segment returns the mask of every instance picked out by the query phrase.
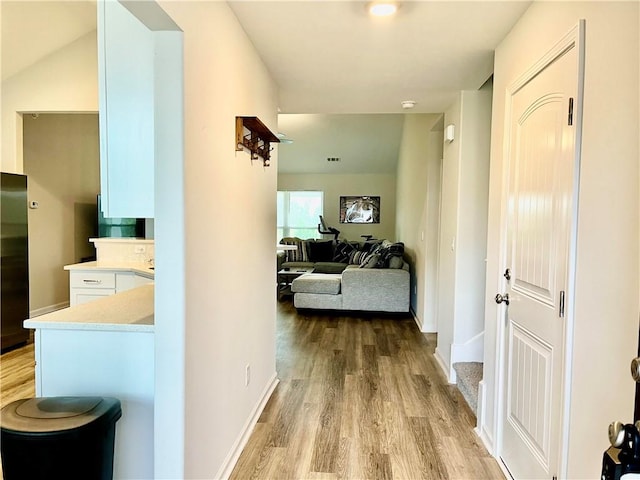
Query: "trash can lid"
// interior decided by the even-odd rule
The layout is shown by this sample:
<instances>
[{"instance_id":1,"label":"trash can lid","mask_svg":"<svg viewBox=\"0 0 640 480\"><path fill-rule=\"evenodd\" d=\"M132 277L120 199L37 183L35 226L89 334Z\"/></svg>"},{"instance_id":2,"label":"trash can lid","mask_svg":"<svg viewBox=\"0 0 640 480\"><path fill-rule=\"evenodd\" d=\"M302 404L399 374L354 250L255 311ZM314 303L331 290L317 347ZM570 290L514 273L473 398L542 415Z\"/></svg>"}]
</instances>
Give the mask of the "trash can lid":
<instances>
[{"instance_id":1,"label":"trash can lid","mask_svg":"<svg viewBox=\"0 0 640 480\"><path fill-rule=\"evenodd\" d=\"M121 405L119 400L111 397L40 397L15 401L2 408L0 418L0 426L3 431L26 432L35 434L42 433L67 432L93 424L116 422L121 416Z\"/></svg>"},{"instance_id":2,"label":"trash can lid","mask_svg":"<svg viewBox=\"0 0 640 480\"><path fill-rule=\"evenodd\" d=\"M59 418L67 418L85 414L95 408L102 400L100 397L48 397L43 398L36 398L30 399L18 405L15 411L16 414L23 417L36 419Z\"/></svg>"}]
</instances>

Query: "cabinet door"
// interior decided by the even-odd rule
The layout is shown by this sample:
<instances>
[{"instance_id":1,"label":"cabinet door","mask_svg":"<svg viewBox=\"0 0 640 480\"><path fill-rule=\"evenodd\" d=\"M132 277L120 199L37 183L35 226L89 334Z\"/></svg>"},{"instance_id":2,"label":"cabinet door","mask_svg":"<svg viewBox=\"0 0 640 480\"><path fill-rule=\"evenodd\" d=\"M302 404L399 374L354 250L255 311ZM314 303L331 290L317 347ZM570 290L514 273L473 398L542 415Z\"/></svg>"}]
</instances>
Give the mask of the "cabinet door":
<instances>
[{"instance_id":1,"label":"cabinet door","mask_svg":"<svg viewBox=\"0 0 640 480\"><path fill-rule=\"evenodd\" d=\"M154 282L154 279L150 278L147 277L142 275L136 274L135 277L135 285L136 287L152 283Z\"/></svg>"},{"instance_id":2,"label":"cabinet door","mask_svg":"<svg viewBox=\"0 0 640 480\"><path fill-rule=\"evenodd\" d=\"M154 191L154 34L119 2L99 0L98 5L98 45L101 175L102 208L105 217L153 217Z\"/></svg>"},{"instance_id":3,"label":"cabinet door","mask_svg":"<svg viewBox=\"0 0 640 480\"><path fill-rule=\"evenodd\" d=\"M70 296L70 306L74 306L90 302L97 299L112 295L116 293L115 289L84 288L72 288Z\"/></svg>"},{"instance_id":4,"label":"cabinet door","mask_svg":"<svg viewBox=\"0 0 640 480\"><path fill-rule=\"evenodd\" d=\"M116 275L116 293L117 293L132 289L136 287L136 275L132 272L117 272Z\"/></svg>"}]
</instances>

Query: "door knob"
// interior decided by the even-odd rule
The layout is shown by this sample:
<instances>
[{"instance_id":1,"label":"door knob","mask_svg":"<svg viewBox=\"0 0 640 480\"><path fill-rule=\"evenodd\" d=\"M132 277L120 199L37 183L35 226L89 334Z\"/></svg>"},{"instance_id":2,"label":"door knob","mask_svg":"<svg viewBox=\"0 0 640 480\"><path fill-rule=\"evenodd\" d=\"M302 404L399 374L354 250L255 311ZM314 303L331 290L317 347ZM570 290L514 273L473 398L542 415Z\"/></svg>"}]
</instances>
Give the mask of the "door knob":
<instances>
[{"instance_id":1,"label":"door knob","mask_svg":"<svg viewBox=\"0 0 640 480\"><path fill-rule=\"evenodd\" d=\"M497 294L495 298L495 302L498 304L500 304L504 302L507 305L509 305L509 294L507 293L503 294L505 295L499 294Z\"/></svg>"},{"instance_id":2,"label":"door knob","mask_svg":"<svg viewBox=\"0 0 640 480\"><path fill-rule=\"evenodd\" d=\"M640 357L639 357L632 359L631 366L631 374L633 379L636 383L640 383Z\"/></svg>"},{"instance_id":3,"label":"door knob","mask_svg":"<svg viewBox=\"0 0 640 480\"><path fill-rule=\"evenodd\" d=\"M613 447L619 448L624 441L625 432L624 431L624 425L619 421L615 421L610 424L608 430L608 435L610 443Z\"/></svg>"}]
</instances>

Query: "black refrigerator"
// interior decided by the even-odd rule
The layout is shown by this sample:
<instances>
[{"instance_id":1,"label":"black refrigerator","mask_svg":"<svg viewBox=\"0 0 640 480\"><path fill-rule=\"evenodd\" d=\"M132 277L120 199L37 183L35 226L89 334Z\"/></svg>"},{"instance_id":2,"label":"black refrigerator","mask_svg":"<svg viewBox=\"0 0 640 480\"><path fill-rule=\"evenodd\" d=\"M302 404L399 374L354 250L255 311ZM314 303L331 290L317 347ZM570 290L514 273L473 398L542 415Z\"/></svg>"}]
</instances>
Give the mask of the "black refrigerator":
<instances>
[{"instance_id":1,"label":"black refrigerator","mask_svg":"<svg viewBox=\"0 0 640 480\"><path fill-rule=\"evenodd\" d=\"M29 274L28 270L27 179L25 175L5 173L0 173L0 269L0 297L1 309L0 314L1 348L3 350L24 342L29 338L29 331L23 327L23 321L29 318Z\"/></svg>"}]
</instances>

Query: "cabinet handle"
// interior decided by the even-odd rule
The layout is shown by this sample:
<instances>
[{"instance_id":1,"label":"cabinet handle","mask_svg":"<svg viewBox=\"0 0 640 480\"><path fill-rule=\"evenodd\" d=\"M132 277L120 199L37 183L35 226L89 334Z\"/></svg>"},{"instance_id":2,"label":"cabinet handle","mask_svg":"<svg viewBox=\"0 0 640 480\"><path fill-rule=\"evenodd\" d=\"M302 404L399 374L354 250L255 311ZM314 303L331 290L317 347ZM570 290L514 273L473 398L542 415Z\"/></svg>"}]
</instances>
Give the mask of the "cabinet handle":
<instances>
[{"instance_id":1,"label":"cabinet handle","mask_svg":"<svg viewBox=\"0 0 640 480\"><path fill-rule=\"evenodd\" d=\"M89 284L101 284L102 282L101 280L89 279L83 279L83 282Z\"/></svg>"}]
</instances>

